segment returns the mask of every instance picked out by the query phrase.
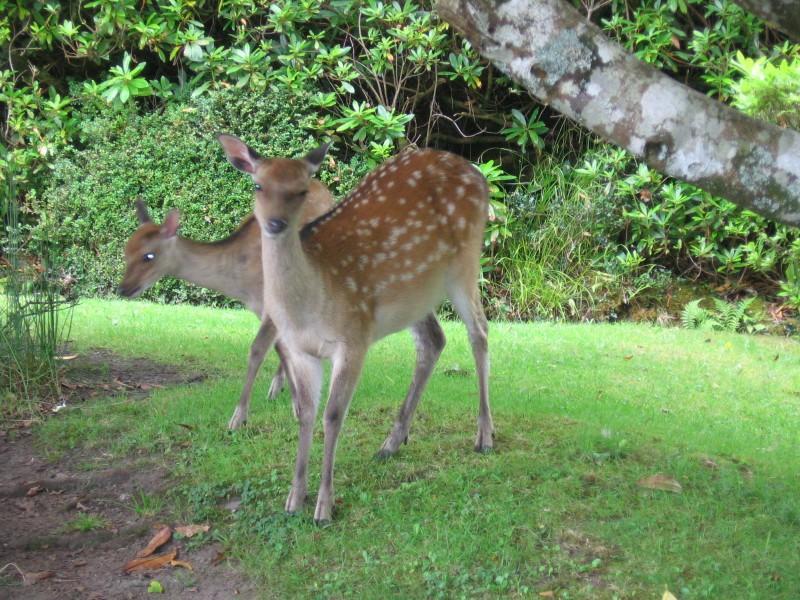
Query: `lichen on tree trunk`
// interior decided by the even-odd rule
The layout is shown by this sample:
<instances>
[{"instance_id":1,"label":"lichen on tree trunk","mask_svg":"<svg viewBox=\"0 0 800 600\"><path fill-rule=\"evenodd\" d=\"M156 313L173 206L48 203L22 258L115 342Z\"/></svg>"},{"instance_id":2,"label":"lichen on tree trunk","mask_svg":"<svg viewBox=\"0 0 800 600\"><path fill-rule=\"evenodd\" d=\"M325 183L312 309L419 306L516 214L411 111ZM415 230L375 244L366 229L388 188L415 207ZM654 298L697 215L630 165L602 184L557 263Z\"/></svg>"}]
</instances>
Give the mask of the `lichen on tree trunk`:
<instances>
[{"instance_id":1,"label":"lichen on tree trunk","mask_svg":"<svg viewBox=\"0 0 800 600\"><path fill-rule=\"evenodd\" d=\"M660 171L724 197L741 206L789 224L800 225L800 133L754 120L685 86L640 61L612 41L563 0L437 0L437 10L444 19L460 30L482 55L530 91L536 97L606 139L625 148Z\"/></svg>"}]
</instances>

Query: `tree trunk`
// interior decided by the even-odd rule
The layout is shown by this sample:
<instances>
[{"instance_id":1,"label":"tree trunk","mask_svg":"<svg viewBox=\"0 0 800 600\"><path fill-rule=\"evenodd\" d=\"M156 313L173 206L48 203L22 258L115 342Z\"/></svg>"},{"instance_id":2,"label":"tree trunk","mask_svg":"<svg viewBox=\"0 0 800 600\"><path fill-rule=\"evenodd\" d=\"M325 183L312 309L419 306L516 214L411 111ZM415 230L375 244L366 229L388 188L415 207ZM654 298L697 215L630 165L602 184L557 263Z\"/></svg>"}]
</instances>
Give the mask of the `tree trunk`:
<instances>
[{"instance_id":1,"label":"tree trunk","mask_svg":"<svg viewBox=\"0 0 800 600\"><path fill-rule=\"evenodd\" d=\"M437 10L444 19L460 30L480 53L541 100L611 142L623 147L656 169L728 199L740 206L792 225L800 224L800 133L754 120L681 84L640 61L607 38L564 0L437 0Z\"/></svg>"},{"instance_id":2,"label":"tree trunk","mask_svg":"<svg viewBox=\"0 0 800 600\"><path fill-rule=\"evenodd\" d=\"M784 33L796 41L800 41L800 2L796 0L731 0L747 11L765 20L773 27Z\"/></svg>"}]
</instances>

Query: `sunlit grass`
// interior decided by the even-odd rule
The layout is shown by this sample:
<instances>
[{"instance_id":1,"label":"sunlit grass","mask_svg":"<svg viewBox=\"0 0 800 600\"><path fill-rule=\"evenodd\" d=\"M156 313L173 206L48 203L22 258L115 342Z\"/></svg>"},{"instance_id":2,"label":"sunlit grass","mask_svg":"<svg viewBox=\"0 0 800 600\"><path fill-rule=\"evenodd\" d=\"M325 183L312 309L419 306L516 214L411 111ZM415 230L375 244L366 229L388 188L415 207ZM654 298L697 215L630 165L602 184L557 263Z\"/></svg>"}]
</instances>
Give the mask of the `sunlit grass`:
<instances>
[{"instance_id":1,"label":"sunlit grass","mask_svg":"<svg viewBox=\"0 0 800 600\"><path fill-rule=\"evenodd\" d=\"M627 325L493 324L490 330L492 402L497 432L495 453L484 456L472 452L478 398L466 336L460 323L445 323L448 344L418 410L409 444L395 458L381 463L372 458L389 430L413 369L413 343L406 333L390 337L372 349L341 437L337 459L335 521L324 530L312 524L312 503L303 517L287 518L282 511L293 468L297 430L286 394L275 403L264 400L274 354L260 376L247 429L232 435L223 430L239 393L256 319L247 312L87 300L76 312L72 335L79 350L97 346L205 371L214 376L200 384L156 391L147 401L101 401L65 411L40 429L40 442L52 451L97 446L118 456L144 452L161 458L182 481L170 502L189 519L210 519L217 533L263 585L264 597L416 597L533 596L552 589L561 598L656 598L667 588L681 598L793 598L800 586L800 350L792 340ZM676 479L684 489L680 494L642 489L636 482L657 472ZM321 459L321 426L317 428L309 489L316 490ZM221 506L231 496L242 500L234 516Z\"/></svg>"}]
</instances>

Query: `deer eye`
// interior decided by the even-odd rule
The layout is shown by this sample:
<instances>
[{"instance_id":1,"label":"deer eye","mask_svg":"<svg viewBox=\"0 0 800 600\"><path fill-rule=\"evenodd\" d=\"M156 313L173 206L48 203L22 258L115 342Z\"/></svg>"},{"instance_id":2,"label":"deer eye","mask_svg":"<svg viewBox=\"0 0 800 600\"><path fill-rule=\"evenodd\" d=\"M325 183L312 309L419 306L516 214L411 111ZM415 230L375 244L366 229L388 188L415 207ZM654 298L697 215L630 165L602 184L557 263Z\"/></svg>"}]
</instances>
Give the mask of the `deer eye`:
<instances>
[{"instance_id":1,"label":"deer eye","mask_svg":"<svg viewBox=\"0 0 800 600\"><path fill-rule=\"evenodd\" d=\"M155 259L155 254L151 252L143 255L143 261L145 262L149 262Z\"/></svg>"},{"instance_id":2,"label":"deer eye","mask_svg":"<svg viewBox=\"0 0 800 600\"><path fill-rule=\"evenodd\" d=\"M256 191L260 191L262 188L262 186L260 184L256 183L254 184L254 188Z\"/></svg>"}]
</instances>

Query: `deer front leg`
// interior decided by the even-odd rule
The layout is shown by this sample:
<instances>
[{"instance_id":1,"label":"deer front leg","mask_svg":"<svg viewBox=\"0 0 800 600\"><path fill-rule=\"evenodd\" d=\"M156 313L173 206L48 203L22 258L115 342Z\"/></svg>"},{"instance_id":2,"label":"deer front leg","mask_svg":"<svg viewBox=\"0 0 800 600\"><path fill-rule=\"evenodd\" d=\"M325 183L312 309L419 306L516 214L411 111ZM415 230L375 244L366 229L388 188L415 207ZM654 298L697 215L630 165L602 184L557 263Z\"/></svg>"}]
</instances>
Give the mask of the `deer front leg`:
<instances>
[{"instance_id":1,"label":"deer front leg","mask_svg":"<svg viewBox=\"0 0 800 600\"><path fill-rule=\"evenodd\" d=\"M415 339L417 352L416 365L411 385L390 434L384 442L376 457L382 459L390 457L397 452L400 446L407 438L414 413L422 393L446 342L444 334L434 314L430 313L427 317L413 325L411 329Z\"/></svg>"},{"instance_id":2,"label":"deer front leg","mask_svg":"<svg viewBox=\"0 0 800 600\"><path fill-rule=\"evenodd\" d=\"M317 523L323 523L331 520L334 500L333 473L336 448L338 437L351 399L363 365L366 349L358 348L348 348L334 357L333 362L329 397L324 416L324 454L320 485L314 518Z\"/></svg>"},{"instance_id":3,"label":"deer front leg","mask_svg":"<svg viewBox=\"0 0 800 600\"><path fill-rule=\"evenodd\" d=\"M301 510L307 494L307 470L314 425L316 417L322 379L322 369L319 359L310 356L298 354L291 354L288 361L284 364L288 366L289 376L289 381L293 383L293 398L295 415L299 423L298 449L292 486L286 501L285 510L289 513L295 513Z\"/></svg>"},{"instance_id":4,"label":"deer front leg","mask_svg":"<svg viewBox=\"0 0 800 600\"><path fill-rule=\"evenodd\" d=\"M275 339L276 333L276 328L270 319L266 318L262 322L250 349L246 382L240 396L239 402L228 424L228 430L236 430L247 421L253 383L267 351Z\"/></svg>"}]
</instances>

